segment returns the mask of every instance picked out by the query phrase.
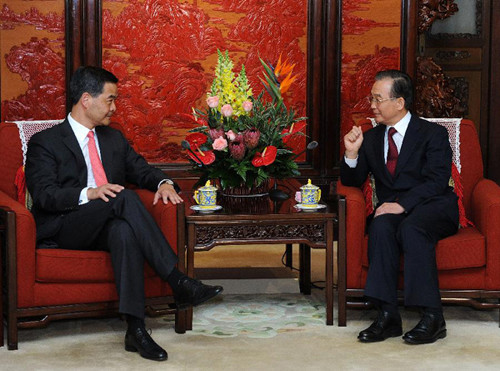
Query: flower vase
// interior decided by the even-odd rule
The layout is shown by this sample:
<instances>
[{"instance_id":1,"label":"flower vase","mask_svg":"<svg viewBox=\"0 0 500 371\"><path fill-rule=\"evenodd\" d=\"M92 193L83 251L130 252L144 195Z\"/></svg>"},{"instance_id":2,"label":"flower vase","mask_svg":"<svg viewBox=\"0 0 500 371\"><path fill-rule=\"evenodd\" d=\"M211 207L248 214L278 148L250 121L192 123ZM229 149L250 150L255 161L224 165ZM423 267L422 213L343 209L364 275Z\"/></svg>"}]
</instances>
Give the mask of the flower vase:
<instances>
[{"instance_id":1,"label":"flower vase","mask_svg":"<svg viewBox=\"0 0 500 371\"><path fill-rule=\"evenodd\" d=\"M226 209L234 213L263 213L268 212L270 207L269 202L269 181L265 181L258 186L248 187L244 185L237 187L230 187L220 190L220 195L221 205Z\"/></svg>"}]
</instances>

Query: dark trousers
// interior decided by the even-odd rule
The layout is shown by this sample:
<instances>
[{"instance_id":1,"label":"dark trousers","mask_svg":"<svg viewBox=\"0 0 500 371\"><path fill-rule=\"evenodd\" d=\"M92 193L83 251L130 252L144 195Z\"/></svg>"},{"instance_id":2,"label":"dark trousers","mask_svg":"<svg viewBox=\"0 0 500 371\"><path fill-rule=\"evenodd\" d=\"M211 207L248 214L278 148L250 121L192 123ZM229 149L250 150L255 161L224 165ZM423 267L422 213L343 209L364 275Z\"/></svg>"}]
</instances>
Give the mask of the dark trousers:
<instances>
[{"instance_id":1,"label":"dark trousers","mask_svg":"<svg viewBox=\"0 0 500 371\"><path fill-rule=\"evenodd\" d=\"M169 245L153 218L146 209L135 192L125 189L107 202L100 200L93 200L79 207L79 209L64 216L62 226L54 240L61 248L83 250L93 249L110 251L119 300L119 312L132 315L144 319L145 298L144 289L144 260L148 263L162 279L166 281L177 262L177 257Z\"/></svg>"},{"instance_id":2,"label":"dark trousers","mask_svg":"<svg viewBox=\"0 0 500 371\"><path fill-rule=\"evenodd\" d=\"M404 257L404 295L405 305L426 307L440 309L441 307L435 249L438 240L456 233L458 229L458 208L455 200L451 197L443 197L429 200L417 206L408 214L384 214L373 219L369 226L368 248L369 268L365 289L366 296L397 306L397 293L400 258L402 252Z\"/></svg>"}]
</instances>

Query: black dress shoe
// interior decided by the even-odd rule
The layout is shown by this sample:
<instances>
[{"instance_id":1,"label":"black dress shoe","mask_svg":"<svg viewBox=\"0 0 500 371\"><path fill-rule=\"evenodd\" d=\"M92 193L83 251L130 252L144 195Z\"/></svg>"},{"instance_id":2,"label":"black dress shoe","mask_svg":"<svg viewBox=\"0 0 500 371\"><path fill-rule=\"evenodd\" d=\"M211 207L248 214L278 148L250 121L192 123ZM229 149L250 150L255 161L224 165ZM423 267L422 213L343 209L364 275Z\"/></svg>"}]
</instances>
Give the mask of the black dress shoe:
<instances>
[{"instance_id":1,"label":"black dress shoe","mask_svg":"<svg viewBox=\"0 0 500 371\"><path fill-rule=\"evenodd\" d=\"M224 289L220 286L214 286L206 285L197 280L184 276L179 282L179 288L174 296L178 309L185 309L190 306L196 306L203 303L221 293Z\"/></svg>"},{"instance_id":2,"label":"black dress shoe","mask_svg":"<svg viewBox=\"0 0 500 371\"><path fill-rule=\"evenodd\" d=\"M168 359L168 355L166 351L162 348L153 340L144 327L139 327L127 330L125 338L125 350L131 352L139 352L142 357L148 359L158 361L164 361Z\"/></svg>"},{"instance_id":3,"label":"black dress shoe","mask_svg":"<svg viewBox=\"0 0 500 371\"><path fill-rule=\"evenodd\" d=\"M403 337L404 341L410 344L421 344L432 343L439 339L446 337L447 333L445 320L441 314L424 313L419 323L410 331L406 333Z\"/></svg>"},{"instance_id":4,"label":"black dress shoe","mask_svg":"<svg viewBox=\"0 0 500 371\"><path fill-rule=\"evenodd\" d=\"M397 314L392 314L388 312L380 311L376 320L366 329L360 332L358 336L358 340L362 342L375 342L382 341L390 337L397 337L402 335L402 324L401 317Z\"/></svg>"}]
</instances>

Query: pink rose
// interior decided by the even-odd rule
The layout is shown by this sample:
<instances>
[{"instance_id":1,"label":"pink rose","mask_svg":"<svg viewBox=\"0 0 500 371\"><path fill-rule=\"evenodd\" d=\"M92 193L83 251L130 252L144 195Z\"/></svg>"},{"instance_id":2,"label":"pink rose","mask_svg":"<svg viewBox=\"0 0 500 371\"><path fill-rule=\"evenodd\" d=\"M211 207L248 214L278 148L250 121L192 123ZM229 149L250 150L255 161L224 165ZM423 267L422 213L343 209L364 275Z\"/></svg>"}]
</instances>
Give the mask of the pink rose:
<instances>
[{"instance_id":1,"label":"pink rose","mask_svg":"<svg viewBox=\"0 0 500 371\"><path fill-rule=\"evenodd\" d=\"M206 102L210 108L216 108L219 104L219 97L217 96L212 96L208 98L207 98Z\"/></svg>"},{"instance_id":2,"label":"pink rose","mask_svg":"<svg viewBox=\"0 0 500 371\"><path fill-rule=\"evenodd\" d=\"M214 150L222 151L223 150L228 146L228 143L226 139L222 137L218 137L218 138L214 140L213 145Z\"/></svg>"},{"instance_id":3,"label":"pink rose","mask_svg":"<svg viewBox=\"0 0 500 371\"><path fill-rule=\"evenodd\" d=\"M226 132L226 136L228 137L230 141L234 141L236 137L236 134L231 130L230 130Z\"/></svg>"},{"instance_id":4,"label":"pink rose","mask_svg":"<svg viewBox=\"0 0 500 371\"><path fill-rule=\"evenodd\" d=\"M253 103L252 102L247 100L242 103L242 106L245 112L249 112L251 111L253 107Z\"/></svg>"},{"instance_id":5,"label":"pink rose","mask_svg":"<svg viewBox=\"0 0 500 371\"><path fill-rule=\"evenodd\" d=\"M221 110L222 114L226 117L228 117L232 116L233 112L233 109L230 104L226 104L222 106Z\"/></svg>"}]
</instances>

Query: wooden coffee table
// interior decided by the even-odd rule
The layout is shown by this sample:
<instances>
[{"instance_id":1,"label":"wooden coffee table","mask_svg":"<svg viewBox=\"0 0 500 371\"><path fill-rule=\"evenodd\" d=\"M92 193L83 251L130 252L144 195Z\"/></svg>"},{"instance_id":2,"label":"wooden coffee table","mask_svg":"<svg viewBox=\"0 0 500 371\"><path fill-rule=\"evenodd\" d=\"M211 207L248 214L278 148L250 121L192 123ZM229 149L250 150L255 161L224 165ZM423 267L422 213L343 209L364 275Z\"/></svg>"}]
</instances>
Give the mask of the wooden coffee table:
<instances>
[{"instance_id":1,"label":"wooden coffee table","mask_svg":"<svg viewBox=\"0 0 500 371\"><path fill-rule=\"evenodd\" d=\"M323 209L313 212L306 212L295 209L293 197L283 202L273 202L267 198L256 209L249 212L233 212L227 207L209 214L198 213L190 209L192 197L186 203L187 252L186 261L186 271L189 276L194 276L195 251L208 251L217 246L225 245L278 244L301 244L301 263L300 286L303 293L310 293L310 248L319 248L326 249L325 260L325 273L326 325L333 325L334 288L333 281L333 270L334 258L333 251L334 229L337 225L337 215L332 206L328 205ZM186 328L192 330L192 309L187 313ZM289 185L289 189L294 190L301 184L295 182Z\"/></svg>"}]
</instances>

